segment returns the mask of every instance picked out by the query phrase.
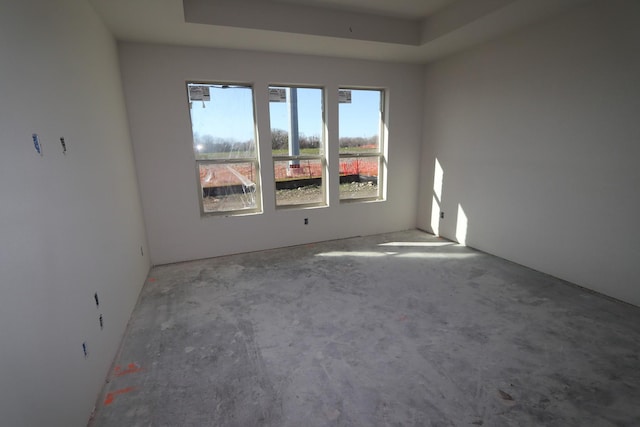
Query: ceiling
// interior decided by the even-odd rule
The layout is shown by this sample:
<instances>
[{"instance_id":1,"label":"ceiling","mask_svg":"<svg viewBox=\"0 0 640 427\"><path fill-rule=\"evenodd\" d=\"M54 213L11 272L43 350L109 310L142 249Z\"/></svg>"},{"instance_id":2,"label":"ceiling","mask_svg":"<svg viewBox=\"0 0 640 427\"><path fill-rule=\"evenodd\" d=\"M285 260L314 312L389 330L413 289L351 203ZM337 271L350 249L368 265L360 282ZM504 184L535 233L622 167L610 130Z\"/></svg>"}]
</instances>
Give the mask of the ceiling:
<instances>
[{"instance_id":1,"label":"ceiling","mask_svg":"<svg viewBox=\"0 0 640 427\"><path fill-rule=\"evenodd\" d=\"M280 2L294 4L302 4L333 8L350 11L362 12L403 18L416 19L424 18L450 4L457 0L351 0L274 0Z\"/></svg>"},{"instance_id":2,"label":"ceiling","mask_svg":"<svg viewBox=\"0 0 640 427\"><path fill-rule=\"evenodd\" d=\"M100 15L117 40L139 42L329 56L414 63L426 63L526 26L563 11L587 0L303 0L88 0Z\"/></svg>"}]
</instances>

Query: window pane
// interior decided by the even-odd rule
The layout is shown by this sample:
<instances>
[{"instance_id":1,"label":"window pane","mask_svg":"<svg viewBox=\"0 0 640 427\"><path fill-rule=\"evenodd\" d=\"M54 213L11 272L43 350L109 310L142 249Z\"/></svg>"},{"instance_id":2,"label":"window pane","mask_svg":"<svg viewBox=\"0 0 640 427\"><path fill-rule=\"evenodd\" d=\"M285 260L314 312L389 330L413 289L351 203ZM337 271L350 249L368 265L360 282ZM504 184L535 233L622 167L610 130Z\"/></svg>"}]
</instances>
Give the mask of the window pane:
<instances>
[{"instance_id":1,"label":"window pane","mask_svg":"<svg viewBox=\"0 0 640 427\"><path fill-rule=\"evenodd\" d=\"M204 212L220 212L255 209L257 208L256 186L258 174L255 162L243 162L241 163L217 164L199 164L199 170Z\"/></svg>"},{"instance_id":2,"label":"window pane","mask_svg":"<svg viewBox=\"0 0 640 427\"><path fill-rule=\"evenodd\" d=\"M255 142L255 129L252 88L244 86L220 85L188 83L194 150L196 160L238 158L255 158L256 153Z\"/></svg>"},{"instance_id":3,"label":"window pane","mask_svg":"<svg viewBox=\"0 0 640 427\"><path fill-rule=\"evenodd\" d=\"M377 156L373 157L340 158L340 184L339 189L340 199L378 198L379 194L378 187L378 182L380 163L380 158Z\"/></svg>"},{"instance_id":4,"label":"window pane","mask_svg":"<svg viewBox=\"0 0 640 427\"><path fill-rule=\"evenodd\" d=\"M341 153L380 152L380 140L382 91L378 90L339 89L339 144Z\"/></svg>"},{"instance_id":5,"label":"window pane","mask_svg":"<svg viewBox=\"0 0 640 427\"><path fill-rule=\"evenodd\" d=\"M321 158L312 160L286 161L274 161L274 172L276 183L276 206L288 206L306 204L316 204L324 202L323 191L323 181L322 174L323 166Z\"/></svg>"},{"instance_id":6,"label":"window pane","mask_svg":"<svg viewBox=\"0 0 640 427\"><path fill-rule=\"evenodd\" d=\"M272 154L276 156L299 155L318 155L322 153L323 129L323 90L319 88L295 88L272 86L268 88L270 93L270 118L272 134Z\"/></svg>"}]
</instances>

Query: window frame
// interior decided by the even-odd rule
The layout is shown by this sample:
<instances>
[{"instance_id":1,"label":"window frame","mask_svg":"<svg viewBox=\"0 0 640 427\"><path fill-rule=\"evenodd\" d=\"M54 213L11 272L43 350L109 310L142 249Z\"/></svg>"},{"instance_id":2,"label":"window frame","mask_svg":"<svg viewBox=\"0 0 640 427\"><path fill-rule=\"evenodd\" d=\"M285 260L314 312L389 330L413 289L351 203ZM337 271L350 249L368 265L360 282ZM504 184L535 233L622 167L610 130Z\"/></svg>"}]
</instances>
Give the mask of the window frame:
<instances>
[{"instance_id":1,"label":"window frame","mask_svg":"<svg viewBox=\"0 0 640 427\"><path fill-rule=\"evenodd\" d=\"M340 153L340 115L339 111L340 103L338 100L338 166L340 169L340 160L345 159L376 158L378 163L377 192L377 196L371 197L342 198L338 189L338 198L341 203L350 203L365 202L382 201L386 200L386 180L387 154L386 156L387 144L386 126L387 118L386 108L387 90L388 89L376 87L338 86L338 93L343 90L358 91L376 91L380 93L380 106L379 104L380 117L378 133L378 150L374 152L356 153Z\"/></svg>"},{"instance_id":2,"label":"window frame","mask_svg":"<svg viewBox=\"0 0 640 427\"><path fill-rule=\"evenodd\" d=\"M253 83L244 82L212 81L195 80L189 80L185 82L191 132L192 151L195 164L195 170L200 210L201 217L216 216L238 216L263 213L262 198L262 190L260 168L260 155L259 138L257 124L257 114L255 88ZM253 157L222 158L220 159L198 159L195 150L195 143L193 136L192 103L200 101L191 101L189 89L190 85L217 86L221 87L225 86L247 88L251 90L252 113L253 125L254 144L255 144ZM205 189L202 185L200 173L200 166L209 164L218 165L240 164L241 163L252 163L256 176L254 193L255 201L255 207L251 208L216 211L205 211L204 204L204 195Z\"/></svg>"},{"instance_id":3,"label":"window frame","mask_svg":"<svg viewBox=\"0 0 640 427\"><path fill-rule=\"evenodd\" d=\"M326 108L327 98L326 89L324 86L284 84L271 83L267 85L267 90L274 88L316 89L321 90L322 128L321 142L320 147L319 154L315 155L280 155L274 156L272 147L270 150L274 175L274 202L276 210L285 210L328 206L327 165L327 153L328 149L327 144L327 113ZM321 189L322 195L322 200L318 202L294 204L288 205L278 205L275 172L275 163L281 161L304 161L311 160L315 161L320 160L322 173L322 185ZM269 131L271 140L271 101L269 101Z\"/></svg>"}]
</instances>

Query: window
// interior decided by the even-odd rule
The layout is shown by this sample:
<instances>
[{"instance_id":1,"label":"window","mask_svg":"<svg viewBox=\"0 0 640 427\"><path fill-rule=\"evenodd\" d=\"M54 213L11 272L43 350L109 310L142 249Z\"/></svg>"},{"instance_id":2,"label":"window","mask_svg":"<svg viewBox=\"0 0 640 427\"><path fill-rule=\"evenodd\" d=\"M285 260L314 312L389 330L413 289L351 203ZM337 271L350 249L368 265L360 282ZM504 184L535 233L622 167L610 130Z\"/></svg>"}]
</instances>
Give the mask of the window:
<instances>
[{"instance_id":1,"label":"window","mask_svg":"<svg viewBox=\"0 0 640 427\"><path fill-rule=\"evenodd\" d=\"M194 83L187 83L197 176L200 193L201 213L222 214L260 211L260 193L259 166L257 154L253 93L252 87L248 86L224 84Z\"/></svg>"},{"instance_id":2,"label":"window","mask_svg":"<svg viewBox=\"0 0 640 427\"><path fill-rule=\"evenodd\" d=\"M360 200L376 200L382 198L384 154L383 150L384 108L383 90L345 89L339 89L339 158L340 180L339 192L341 201Z\"/></svg>"},{"instance_id":3,"label":"window","mask_svg":"<svg viewBox=\"0 0 640 427\"><path fill-rule=\"evenodd\" d=\"M323 205L326 203L325 178L326 163L324 155L324 129L323 90L319 88L299 87L269 86L270 120L272 142L272 153L276 193L276 207L309 206Z\"/></svg>"}]
</instances>

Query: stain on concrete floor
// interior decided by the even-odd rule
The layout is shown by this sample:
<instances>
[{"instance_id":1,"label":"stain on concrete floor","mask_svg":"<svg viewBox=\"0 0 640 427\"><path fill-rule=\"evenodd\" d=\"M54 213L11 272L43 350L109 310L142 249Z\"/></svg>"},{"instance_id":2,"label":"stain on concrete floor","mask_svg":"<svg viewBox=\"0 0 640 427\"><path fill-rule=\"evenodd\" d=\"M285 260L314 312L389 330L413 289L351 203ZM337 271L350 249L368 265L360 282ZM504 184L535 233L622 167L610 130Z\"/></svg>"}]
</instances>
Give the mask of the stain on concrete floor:
<instances>
[{"instance_id":1,"label":"stain on concrete floor","mask_svg":"<svg viewBox=\"0 0 640 427\"><path fill-rule=\"evenodd\" d=\"M111 375L103 393L112 395L112 402L98 406L92 426L469 426L640 426L640 309L602 297L549 276L416 230L153 267L135 310L116 365L140 368L127 375Z\"/></svg>"}]
</instances>

